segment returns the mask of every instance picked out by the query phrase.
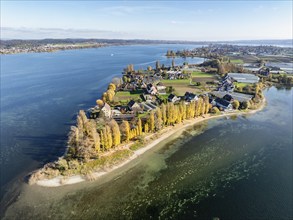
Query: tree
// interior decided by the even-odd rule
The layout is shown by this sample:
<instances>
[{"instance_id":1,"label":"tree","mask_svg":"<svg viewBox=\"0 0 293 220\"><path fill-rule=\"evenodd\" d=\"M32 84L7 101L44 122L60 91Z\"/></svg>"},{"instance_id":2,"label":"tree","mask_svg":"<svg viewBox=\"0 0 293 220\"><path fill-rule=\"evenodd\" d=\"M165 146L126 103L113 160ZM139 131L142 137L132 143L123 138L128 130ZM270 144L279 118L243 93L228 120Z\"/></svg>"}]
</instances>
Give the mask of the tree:
<instances>
[{"instance_id":1,"label":"tree","mask_svg":"<svg viewBox=\"0 0 293 220\"><path fill-rule=\"evenodd\" d=\"M120 86L121 84L121 79L122 78L116 77L112 79L112 83L116 86L116 88Z\"/></svg>"},{"instance_id":2,"label":"tree","mask_svg":"<svg viewBox=\"0 0 293 220\"><path fill-rule=\"evenodd\" d=\"M159 107L161 107L162 119L163 124L165 125L167 120L166 115L166 106L164 103Z\"/></svg>"},{"instance_id":3,"label":"tree","mask_svg":"<svg viewBox=\"0 0 293 220\"><path fill-rule=\"evenodd\" d=\"M238 100L234 100L232 104L234 108L234 109L238 109L240 105L240 104Z\"/></svg>"},{"instance_id":4,"label":"tree","mask_svg":"<svg viewBox=\"0 0 293 220\"><path fill-rule=\"evenodd\" d=\"M150 66L148 66L147 69L148 71L152 71L152 67Z\"/></svg>"},{"instance_id":5,"label":"tree","mask_svg":"<svg viewBox=\"0 0 293 220\"><path fill-rule=\"evenodd\" d=\"M248 109L250 107L250 103L248 101L244 101L242 104L242 108L244 109Z\"/></svg>"},{"instance_id":6,"label":"tree","mask_svg":"<svg viewBox=\"0 0 293 220\"><path fill-rule=\"evenodd\" d=\"M163 122L162 117L162 113L160 108L157 108L155 114L155 130L157 131L162 129Z\"/></svg>"},{"instance_id":7,"label":"tree","mask_svg":"<svg viewBox=\"0 0 293 220\"><path fill-rule=\"evenodd\" d=\"M113 96L112 90L107 90L106 96L106 100L110 102L113 101L114 94Z\"/></svg>"},{"instance_id":8,"label":"tree","mask_svg":"<svg viewBox=\"0 0 293 220\"><path fill-rule=\"evenodd\" d=\"M102 101L105 102L107 101L107 93L105 91L102 96Z\"/></svg>"},{"instance_id":9,"label":"tree","mask_svg":"<svg viewBox=\"0 0 293 220\"><path fill-rule=\"evenodd\" d=\"M151 112L148 119L149 126L149 130L152 132L156 131L155 130L155 122L154 111L151 111Z\"/></svg>"},{"instance_id":10,"label":"tree","mask_svg":"<svg viewBox=\"0 0 293 220\"><path fill-rule=\"evenodd\" d=\"M137 126L138 130L138 135L142 135L142 123L140 118L138 118Z\"/></svg>"},{"instance_id":11,"label":"tree","mask_svg":"<svg viewBox=\"0 0 293 220\"><path fill-rule=\"evenodd\" d=\"M105 128L106 128L107 142L106 148L109 149L113 146L113 142L111 129L110 126L106 125Z\"/></svg>"},{"instance_id":12,"label":"tree","mask_svg":"<svg viewBox=\"0 0 293 220\"><path fill-rule=\"evenodd\" d=\"M113 146L115 147L119 145L121 142L121 135L120 131L119 126L115 120L113 119L112 119L109 124L111 128L113 142Z\"/></svg>"},{"instance_id":13,"label":"tree","mask_svg":"<svg viewBox=\"0 0 293 220\"><path fill-rule=\"evenodd\" d=\"M149 128L148 123L145 123L144 128L144 132L147 133L149 132Z\"/></svg>"},{"instance_id":14,"label":"tree","mask_svg":"<svg viewBox=\"0 0 293 220\"><path fill-rule=\"evenodd\" d=\"M115 91L116 90L116 86L112 83L111 82L108 86L108 89L111 90Z\"/></svg>"},{"instance_id":15,"label":"tree","mask_svg":"<svg viewBox=\"0 0 293 220\"><path fill-rule=\"evenodd\" d=\"M124 141L128 142L130 139L130 126L128 122L129 121L125 121L123 120L120 126L120 130L122 137L123 141Z\"/></svg>"},{"instance_id":16,"label":"tree","mask_svg":"<svg viewBox=\"0 0 293 220\"><path fill-rule=\"evenodd\" d=\"M125 74L122 78L123 82L126 83L128 82L128 78Z\"/></svg>"},{"instance_id":17,"label":"tree","mask_svg":"<svg viewBox=\"0 0 293 220\"><path fill-rule=\"evenodd\" d=\"M99 99L95 101L97 102L95 103L100 107L98 108L102 108L104 105L104 104L103 100Z\"/></svg>"},{"instance_id":18,"label":"tree","mask_svg":"<svg viewBox=\"0 0 293 220\"><path fill-rule=\"evenodd\" d=\"M161 69L160 62L158 61L156 61L156 70L160 70Z\"/></svg>"},{"instance_id":19,"label":"tree","mask_svg":"<svg viewBox=\"0 0 293 220\"><path fill-rule=\"evenodd\" d=\"M212 113L217 114L221 111L216 107L213 107L211 111Z\"/></svg>"}]
</instances>

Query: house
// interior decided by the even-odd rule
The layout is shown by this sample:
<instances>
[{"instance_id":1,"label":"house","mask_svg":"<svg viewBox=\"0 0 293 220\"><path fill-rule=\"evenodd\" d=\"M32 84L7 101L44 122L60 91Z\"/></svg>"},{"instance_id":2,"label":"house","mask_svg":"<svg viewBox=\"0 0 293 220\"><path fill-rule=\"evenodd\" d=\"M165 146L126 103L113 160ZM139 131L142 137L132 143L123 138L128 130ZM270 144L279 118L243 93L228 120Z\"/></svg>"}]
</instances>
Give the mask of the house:
<instances>
[{"instance_id":1,"label":"house","mask_svg":"<svg viewBox=\"0 0 293 220\"><path fill-rule=\"evenodd\" d=\"M153 96L149 94L144 93L143 96L143 97L145 101L149 100L153 100Z\"/></svg>"},{"instance_id":2,"label":"house","mask_svg":"<svg viewBox=\"0 0 293 220\"><path fill-rule=\"evenodd\" d=\"M147 86L147 88L146 88L148 93L154 95L157 93L157 89L156 88L153 84L149 83Z\"/></svg>"},{"instance_id":3,"label":"house","mask_svg":"<svg viewBox=\"0 0 293 220\"><path fill-rule=\"evenodd\" d=\"M118 116L122 114L121 111L120 111L116 109L112 110L112 114L113 118L114 116Z\"/></svg>"},{"instance_id":4,"label":"house","mask_svg":"<svg viewBox=\"0 0 293 220\"><path fill-rule=\"evenodd\" d=\"M112 117L112 113L111 108L106 102L102 108L101 107L101 112L103 112L104 116L107 118L111 118Z\"/></svg>"},{"instance_id":5,"label":"house","mask_svg":"<svg viewBox=\"0 0 293 220\"><path fill-rule=\"evenodd\" d=\"M165 90L166 89L166 85L165 87L164 84L162 82L158 82L160 83L157 83L156 88L157 86L157 90Z\"/></svg>"},{"instance_id":6,"label":"house","mask_svg":"<svg viewBox=\"0 0 293 220\"><path fill-rule=\"evenodd\" d=\"M185 101L189 102L193 101L197 101L198 99L198 98L195 94L188 92L186 92L184 96Z\"/></svg>"},{"instance_id":7,"label":"house","mask_svg":"<svg viewBox=\"0 0 293 220\"><path fill-rule=\"evenodd\" d=\"M234 101L234 98L229 94L225 94L227 95L224 95L223 99L224 99L230 102L230 103Z\"/></svg>"},{"instance_id":8,"label":"house","mask_svg":"<svg viewBox=\"0 0 293 220\"><path fill-rule=\"evenodd\" d=\"M88 116L90 119L94 119L99 117L100 110L99 106L94 106L96 107L90 108L87 112Z\"/></svg>"},{"instance_id":9,"label":"house","mask_svg":"<svg viewBox=\"0 0 293 220\"><path fill-rule=\"evenodd\" d=\"M228 101L222 98L216 98L212 103L213 105L218 107L224 110L232 110L233 108L232 104Z\"/></svg>"},{"instance_id":10,"label":"house","mask_svg":"<svg viewBox=\"0 0 293 220\"><path fill-rule=\"evenodd\" d=\"M144 111L146 111L147 112L152 110L152 108L144 102L140 103L141 107L143 110Z\"/></svg>"},{"instance_id":11,"label":"house","mask_svg":"<svg viewBox=\"0 0 293 220\"><path fill-rule=\"evenodd\" d=\"M173 103L177 101L180 101L180 98L173 94L171 94L168 96L168 100L169 102L173 102Z\"/></svg>"},{"instance_id":12,"label":"house","mask_svg":"<svg viewBox=\"0 0 293 220\"><path fill-rule=\"evenodd\" d=\"M130 109L135 112L140 111L141 111L141 109L140 105L133 100L131 100L127 105L129 108Z\"/></svg>"}]
</instances>

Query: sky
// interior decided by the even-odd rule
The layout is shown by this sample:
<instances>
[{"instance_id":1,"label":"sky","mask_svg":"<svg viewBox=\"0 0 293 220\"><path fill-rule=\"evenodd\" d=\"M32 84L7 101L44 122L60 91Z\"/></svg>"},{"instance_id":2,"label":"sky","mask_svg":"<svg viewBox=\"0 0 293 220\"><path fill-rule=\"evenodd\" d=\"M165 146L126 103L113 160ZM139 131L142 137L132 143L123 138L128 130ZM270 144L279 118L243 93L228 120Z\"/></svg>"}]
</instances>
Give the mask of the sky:
<instances>
[{"instance_id":1,"label":"sky","mask_svg":"<svg viewBox=\"0 0 293 220\"><path fill-rule=\"evenodd\" d=\"M100 38L123 39L147 39L201 41L228 40L292 39L292 12L293 8L292 1L214 1L13 1L1 0L1 39L32 39L55 38Z\"/></svg>"}]
</instances>

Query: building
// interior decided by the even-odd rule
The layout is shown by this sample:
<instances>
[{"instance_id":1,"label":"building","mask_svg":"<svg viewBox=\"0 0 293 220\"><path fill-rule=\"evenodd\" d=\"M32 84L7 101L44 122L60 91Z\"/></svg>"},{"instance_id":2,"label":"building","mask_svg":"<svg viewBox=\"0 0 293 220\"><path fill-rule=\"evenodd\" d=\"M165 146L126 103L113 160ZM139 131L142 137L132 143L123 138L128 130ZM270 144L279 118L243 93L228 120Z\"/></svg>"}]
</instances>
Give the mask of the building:
<instances>
[{"instance_id":1,"label":"building","mask_svg":"<svg viewBox=\"0 0 293 220\"><path fill-rule=\"evenodd\" d=\"M166 85L165 87L164 84L162 82L158 82L160 83L157 83L156 88L157 86L157 90L165 90L166 89Z\"/></svg>"},{"instance_id":2,"label":"building","mask_svg":"<svg viewBox=\"0 0 293 220\"><path fill-rule=\"evenodd\" d=\"M256 76L252 74L244 73L228 73L228 76L235 81L241 83L255 83L259 82L259 77Z\"/></svg>"},{"instance_id":3,"label":"building","mask_svg":"<svg viewBox=\"0 0 293 220\"><path fill-rule=\"evenodd\" d=\"M168 96L168 100L169 102L173 102L173 103L177 101L180 101L180 98L173 94L171 94Z\"/></svg>"},{"instance_id":4,"label":"building","mask_svg":"<svg viewBox=\"0 0 293 220\"><path fill-rule=\"evenodd\" d=\"M188 92L186 92L184 96L185 101L189 102L193 101L197 101L198 100L198 96L192 93Z\"/></svg>"},{"instance_id":5,"label":"building","mask_svg":"<svg viewBox=\"0 0 293 220\"><path fill-rule=\"evenodd\" d=\"M233 108L232 104L228 101L224 99L220 98L217 98L211 103L215 106L221 109L226 110L232 110Z\"/></svg>"},{"instance_id":6,"label":"building","mask_svg":"<svg viewBox=\"0 0 293 220\"><path fill-rule=\"evenodd\" d=\"M106 102L103 107L102 106L101 110L106 118L111 118L112 117L112 113L111 108Z\"/></svg>"},{"instance_id":7,"label":"building","mask_svg":"<svg viewBox=\"0 0 293 220\"><path fill-rule=\"evenodd\" d=\"M230 102L230 103L234 101L234 98L229 94L227 94L223 96L223 100L224 99Z\"/></svg>"},{"instance_id":8,"label":"building","mask_svg":"<svg viewBox=\"0 0 293 220\"><path fill-rule=\"evenodd\" d=\"M127 105L129 108L130 109L135 112L141 111L141 109L140 105L133 100L131 100Z\"/></svg>"},{"instance_id":9,"label":"building","mask_svg":"<svg viewBox=\"0 0 293 220\"><path fill-rule=\"evenodd\" d=\"M147 89L146 87L148 93L154 95L158 92L157 91L156 87L152 84L151 83L147 85Z\"/></svg>"}]
</instances>

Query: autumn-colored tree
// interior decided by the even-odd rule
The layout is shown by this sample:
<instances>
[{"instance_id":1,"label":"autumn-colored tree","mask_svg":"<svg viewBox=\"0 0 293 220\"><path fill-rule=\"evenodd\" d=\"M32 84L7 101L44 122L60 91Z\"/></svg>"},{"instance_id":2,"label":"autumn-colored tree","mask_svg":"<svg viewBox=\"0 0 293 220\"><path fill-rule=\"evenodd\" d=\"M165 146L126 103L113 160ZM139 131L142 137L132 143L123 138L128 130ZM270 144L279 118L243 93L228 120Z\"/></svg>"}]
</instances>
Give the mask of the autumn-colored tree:
<instances>
[{"instance_id":1,"label":"autumn-colored tree","mask_svg":"<svg viewBox=\"0 0 293 220\"><path fill-rule=\"evenodd\" d=\"M204 97L205 110L205 114L208 114L209 111L211 106L209 102L209 97L207 96Z\"/></svg>"},{"instance_id":2,"label":"autumn-colored tree","mask_svg":"<svg viewBox=\"0 0 293 220\"><path fill-rule=\"evenodd\" d=\"M111 83L108 85L108 89L111 90L115 91L116 89L116 88L115 84Z\"/></svg>"},{"instance_id":3,"label":"autumn-colored tree","mask_svg":"<svg viewBox=\"0 0 293 220\"><path fill-rule=\"evenodd\" d=\"M155 130L157 131L162 129L163 123L162 117L162 113L160 108L157 108L155 112Z\"/></svg>"},{"instance_id":4,"label":"autumn-colored tree","mask_svg":"<svg viewBox=\"0 0 293 220\"><path fill-rule=\"evenodd\" d=\"M110 126L106 125L105 128L106 128L107 142L106 148L109 149L113 146L113 142L111 129Z\"/></svg>"},{"instance_id":5,"label":"autumn-colored tree","mask_svg":"<svg viewBox=\"0 0 293 220\"><path fill-rule=\"evenodd\" d=\"M122 140L128 142L130 139L130 126L128 122L129 121L125 121L123 120L120 126L120 131L122 136Z\"/></svg>"},{"instance_id":6,"label":"autumn-colored tree","mask_svg":"<svg viewBox=\"0 0 293 220\"><path fill-rule=\"evenodd\" d=\"M104 105L104 104L103 100L99 99L95 101L97 102L95 103L100 107L98 108L102 108Z\"/></svg>"},{"instance_id":7,"label":"autumn-colored tree","mask_svg":"<svg viewBox=\"0 0 293 220\"><path fill-rule=\"evenodd\" d=\"M100 144L102 148L103 151L105 151L105 141L104 136L105 138L104 133L103 131L105 130L103 128L100 132Z\"/></svg>"},{"instance_id":8,"label":"autumn-colored tree","mask_svg":"<svg viewBox=\"0 0 293 220\"><path fill-rule=\"evenodd\" d=\"M175 112L174 116L175 114L175 123L177 124L182 122L182 118L180 114L179 106L177 104L174 109Z\"/></svg>"},{"instance_id":9,"label":"autumn-colored tree","mask_svg":"<svg viewBox=\"0 0 293 220\"><path fill-rule=\"evenodd\" d=\"M161 105L162 119L164 125L165 125L167 121L166 112L166 105L164 103Z\"/></svg>"},{"instance_id":10,"label":"autumn-colored tree","mask_svg":"<svg viewBox=\"0 0 293 220\"><path fill-rule=\"evenodd\" d=\"M149 132L149 127L148 123L145 123L144 126L144 132L147 133Z\"/></svg>"},{"instance_id":11,"label":"autumn-colored tree","mask_svg":"<svg viewBox=\"0 0 293 220\"><path fill-rule=\"evenodd\" d=\"M149 126L149 130L150 132L154 132L155 130L155 122L154 111L151 111L151 112L148 119Z\"/></svg>"},{"instance_id":12,"label":"autumn-colored tree","mask_svg":"<svg viewBox=\"0 0 293 220\"><path fill-rule=\"evenodd\" d=\"M138 118L137 126L138 130L138 135L142 135L142 123L140 118Z\"/></svg>"},{"instance_id":13,"label":"autumn-colored tree","mask_svg":"<svg viewBox=\"0 0 293 220\"><path fill-rule=\"evenodd\" d=\"M121 142L121 135L120 131L119 126L115 120L113 119L112 119L109 124L111 128L113 143L113 145L114 147L119 145Z\"/></svg>"},{"instance_id":14,"label":"autumn-colored tree","mask_svg":"<svg viewBox=\"0 0 293 220\"><path fill-rule=\"evenodd\" d=\"M105 91L102 96L102 100L104 103L107 102L107 93Z\"/></svg>"},{"instance_id":15,"label":"autumn-colored tree","mask_svg":"<svg viewBox=\"0 0 293 220\"><path fill-rule=\"evenodd\" d=\"M239 101L238 100L234 100L232 104L234 109L238 109L240 105Z\"/></svg>"}]
</instances>

